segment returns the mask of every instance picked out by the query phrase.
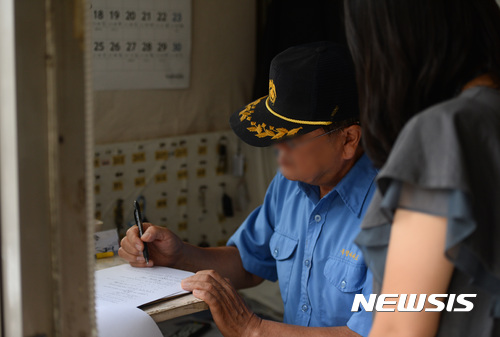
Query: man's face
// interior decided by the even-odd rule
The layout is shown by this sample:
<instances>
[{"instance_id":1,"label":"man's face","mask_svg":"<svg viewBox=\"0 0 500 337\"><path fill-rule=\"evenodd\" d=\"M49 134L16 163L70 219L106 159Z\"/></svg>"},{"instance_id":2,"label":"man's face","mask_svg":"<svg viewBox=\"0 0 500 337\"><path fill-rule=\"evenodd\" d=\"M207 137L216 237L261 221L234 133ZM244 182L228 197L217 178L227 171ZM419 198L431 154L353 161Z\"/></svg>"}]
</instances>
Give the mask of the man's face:
<instances>
[{"instance_id":1,"label":"man's face","mask_svg":"<svg viewBox=\"0 0 500 337\"><path fill-rule=\"evenodd\" d=\"M342 157L344 146L342 131L337 131L328 135L321 136L326 132L321 128L313 131L286 142L276 144L275 147L278 151L278 161L281 172L287 179L292 180L301 181L313 185L321 185L326 183L325 179L330 179L338 173L342 167L343 162Z\"/></svg>"}]
</instances>

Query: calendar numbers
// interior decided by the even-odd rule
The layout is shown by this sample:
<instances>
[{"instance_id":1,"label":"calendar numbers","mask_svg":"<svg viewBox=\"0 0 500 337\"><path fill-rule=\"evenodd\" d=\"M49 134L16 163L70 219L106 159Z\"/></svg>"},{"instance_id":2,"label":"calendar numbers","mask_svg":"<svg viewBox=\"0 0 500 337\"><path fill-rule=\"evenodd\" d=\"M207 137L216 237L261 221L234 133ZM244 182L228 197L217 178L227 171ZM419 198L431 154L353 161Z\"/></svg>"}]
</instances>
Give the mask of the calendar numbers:
<instances>
[{"instance_id":1,"label":"calendar numbers","mask_svg":"<svg viewBox=\"0 0 500 337\"><path fill-rule=\"evenodd\" d=\"M94 44L94 51L97 52L101 52L105 50L104 42L100 41L95 41Z\"/></svg>"},{"instance_id":2,"label":"calendar numbers","mask_svg":"<svg viewBox=\"0 0 500 337\"><path fill-rule=\"evenodd\" d=\"M151 12L149 11L143 11L142 14L142 16L141 20L144 21L151 21Z\"/></svg>"},{"instance_id":3,"label":"calendar numbers","mask_svg":"<svg viewBox=\"0 0 500 337\"><path fill-rule=\"evenodd\" d=\"M152 43L150 42L143 42L142 45L142 51L145 52L150 52L152 49Z\"/></svg>"},{"instance_id":4,"label":"calendar numbers","mask_svg":"<svg viewBox=\"0 0 500 337\"><path fill-rule=\"evenodd\" d=\"M93 19L101 21L108 20L111 22L115 21L124 20L127 22L134 22L138 20L142 22L152 22L154 17L157 23L165 23L170 22L178 24L183 21L183 12L171 12L170 15L168 11L152 11L146 10L138 11L130 9L124 10L123 12L118 9L112 9L106 12L102 9L94 9L93 12ZM122 13L124 14L122 17Z\"/></svg>"},{"instance_id":5,"label":"calendar numbers","mask_svg":"<svg viewBox=\"0 0 500 337\"><path fill-rule=\"evenodd\" d=\"M152 11L146 10L138 11L130 9L124 10L123 12L118 9L112 9L106 12L102 9L94 9L93 12L93 20L105 20L114 21L123 20L123 19L127 22L133 22L137 20L144 22L152 22L154 17L157 23L163 23L169 22L175 23L181 23L183 20L183 12L171 12L170 15L168 11ZM122 17L122 13L124 14Z\"/></svg>"},{"instance_id":6,"label":"calendar numbers","mask_svg":"<svg viewBox=\"0 0 500 337\"><path fill-rule=\"evenodd\" d=\"M163 52L167 50L167 43L165 42L159 42L158 44L157 51L159 52Z\"/></svg>"},{"instance_id":7,"label":"calendar numbers","mask_svg":"<svg viewBox=\"0 0 500 337\"><path fill-rule=\"evenodd\" d=\"M120 43L118 42L110 42L110 51L112 52L116 52L120 51L121 47L120 49Z\"/></svg>"},{"instance_id":8,"label":"calendar numbers","mask_svg":"<svg viewBox=\"0 0 500 337\"><path fill-rule=\"evenodd\" d=\"M104 18L104 11L102 10L94 10L94 19L97 20L103 20Z\"/></svg>"},{"instance_id":9,"label":"calendar numbers","mask_svg":"<svg viewBox=\"0 0 500 337\"><path fill-rule=\"evenodd\" d=\"M120 17L120 12L117 10L113 10L109 12L110 18L112 20L118 20Z\"/></svg>"},{"instance_id":10,"label":"calendar numbers","mask_svg":"<svg viewBox=\"0 0 500 337\"><path fill-rule=\"evenodd\" d=\"M117 9L112 9L106 12L102 9L97 9L93 10L93 20L102 21L108 20L111 22L115 22L120 20L124 20L127 22L134 22L138 20L142 22L152 22L155 18L157 23L161 23L161 24L169 22L177 24L181 23L183 20L182 12L171 12L170 14L166 11L150 11L148 10L138 11L130 9L124 10L123 12Z\"/></svg>"},{"instance_id":11,"label":"calendar numbers","mask_svg":"<svg viewBox=\"0 0 500 337\"><path fill-rule=\"evenodd\" d=\"M173 50L174 52L178 52L182 51L182 44L179 42L174 42L173 45Z\"/></svg>"},{"instance_id":12,"label":"calendar numbers","mask_svg":"<svg viewBox=\"0 0 500 337\"><path fill-rule=\"evenodd\" d=\"M181 22L182 20L182 13L178 12L174 12L172 15L172 22Z\"/></svg>"},{"instance_id":13,"label":"calendar numbers","mask_svg":"<svg viewBox=\"0 0 500 337\"><path fill-rule=\"evenodd\" d=\"M111 41L107 44L103 41L94 41L94 52L103 52L107 51L112 52L119 52L123 50L127 52L133 52L137 51L137 42L133 41L128 41L124 42L123 47L119 41ZM141 52L151 52L155 51L159 53L165 53L168 49L168 42L162 42L142 41L141 44ZM182 50L182 44L174 42L173 45L173 51L178 52ZM153 46L156 46L154 50Z\"/></svg>"},{"instance_id":14,"label":"calendar numbers","mask_svg":"<svg viewBox=\"0 0 500 337\"><path fill-rule=\"evenodd\" d=\"M136 47L137 43L135 42L126 42L126 51L128 52L132 52L136 50Z\"/></svg>"},{"instance_id":15,"label":"calendar numbers","mask_svg":"<svg viewBox=\"0 0 500 337\"><path fill-rule=\"evenodd\" d=\"M92 21L92 45L94 72L94 86L95 90L126 89L185 88L189 86L189 81L191 41L191 2L183 0L91 0L92 5L89 9L89 16Z\"/></svg>"},{"instance_id":16,"label":"calendar numbers","mask_svg":"<svg viewBox=\"0 0 500 337\"><path fill-rule=\"evenodd\" d=\"M166 22L167 20L167 12L157 12L157 21L160 22Z\"/></svg>"},{"instance_id":17,"label":"calendar numbers","mask_svg":"<svg viewBox=\"0 0 500 337\"><path fill-rule=\"evenodd\" d=\"M126 11L126 15L125 20L128 21L135 21L136 17L136 12L134 11Z\"/></svg>"}]
</instances>

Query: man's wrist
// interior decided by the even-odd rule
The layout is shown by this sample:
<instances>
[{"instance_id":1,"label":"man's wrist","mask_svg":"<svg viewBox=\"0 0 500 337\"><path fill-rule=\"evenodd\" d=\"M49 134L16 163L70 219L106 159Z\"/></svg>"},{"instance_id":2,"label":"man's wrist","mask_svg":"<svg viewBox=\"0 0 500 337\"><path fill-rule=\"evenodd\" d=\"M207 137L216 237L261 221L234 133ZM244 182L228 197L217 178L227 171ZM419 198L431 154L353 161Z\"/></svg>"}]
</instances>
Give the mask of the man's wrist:
<instances>
[{"instance_id":1,"label":"man's wrist","mask_svg":"<svg viewBox=\"0 0 500 337\"><path fill-rule=\"evenodd\" d=\"M253 314L248 324L247 325L243 336L246 337L259 337L264 336L262 329L263 329L263 320L255 314Z\"/></svg>"},{"instance_id":2,"label":"man's wrist","mask_svg":"<svg viewBox=\"0 0 500 337\"><path fill-rule=\"evenodd\" d=\"M181 242L181 247L179 251L176 255L175 261L173 267L173 268L186 270L186 263L189 259L185 258L189 253L187 248L187 244L185 242Z\"/></svg>"},{"instance_id":3,"label":"man's wrist","mask_svg":"<svg viewBox=\"0 0 500 337\"><path fill-rule=\"evenodd\" d=\"M193 261L196 261L194 249L195 250L200 248L185 242L182 242L181 248L176 255L175 261L172 267L178 269L190 271L197 272L199 268Z\"/></svg>"}]
</instances>

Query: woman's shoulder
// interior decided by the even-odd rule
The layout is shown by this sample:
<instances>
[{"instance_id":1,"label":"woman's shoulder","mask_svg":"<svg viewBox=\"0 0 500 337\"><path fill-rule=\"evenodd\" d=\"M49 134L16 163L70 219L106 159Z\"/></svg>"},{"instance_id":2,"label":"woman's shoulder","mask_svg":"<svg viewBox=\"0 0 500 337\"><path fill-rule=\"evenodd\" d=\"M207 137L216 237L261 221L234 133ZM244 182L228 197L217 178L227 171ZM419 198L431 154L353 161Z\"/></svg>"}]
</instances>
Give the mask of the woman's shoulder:
<instances>
[{"instance_id":1,"label":"woman's shoulder","mask_svg":"<svg viewBox=\"0 0 500 337\"><path fill-rule=\"evenodd\" d=\"M469 156L469 151L490 151L481 142L485 141L489 144L498 144L492 148L497 149L500 145L500 92L486 87L474 87L451 99L433 106L416 115L408 121L400 133L383 168L381 169L378 179L384 186L384 177L402 180L425 187L440 188L463 187L463 182L466 174L463 166Z\"/></svg>"},{"instance_id":2,"label":"woman's shoulder","mask_svg":"<svg viewBox=\"0 0 500 337\"><path fill-rule=\"evenodd\" d=\"M404 127L402 133L415 128L424 128L434 130L442 127L447 124L456 125L460 123L475 121L476 120L486 124L492 121L496 122L500 122L500 91L492 88L481 86L477 86L464 91L459 95L443 102L434 105L426 109L420 113L412 117Z\"/></svg>"}]
</instances>

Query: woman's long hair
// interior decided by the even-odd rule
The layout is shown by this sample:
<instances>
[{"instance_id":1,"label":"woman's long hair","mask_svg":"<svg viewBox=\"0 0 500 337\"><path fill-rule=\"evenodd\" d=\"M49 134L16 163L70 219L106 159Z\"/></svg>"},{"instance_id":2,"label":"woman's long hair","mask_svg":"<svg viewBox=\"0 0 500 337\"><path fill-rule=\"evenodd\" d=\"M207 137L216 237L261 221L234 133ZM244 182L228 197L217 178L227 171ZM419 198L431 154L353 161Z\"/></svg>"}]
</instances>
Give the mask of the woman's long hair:
<instances>
[{"instance_id":1,"label":"woman's long hair","mask_svg":"<svg viewBox=\"0 0 500 337\"><path fill-rule=\"evenodd\" d=\"M478 75L488 73L500 85L500 9L494 0L344 0L347 38L356 69L360 103L361 124L363 128L363 143L367 153L377 167L381 167L385 162L398 135L405 123L413 116L428 107L458 95L463 86Z\"/></svg>"}]
</instances>

